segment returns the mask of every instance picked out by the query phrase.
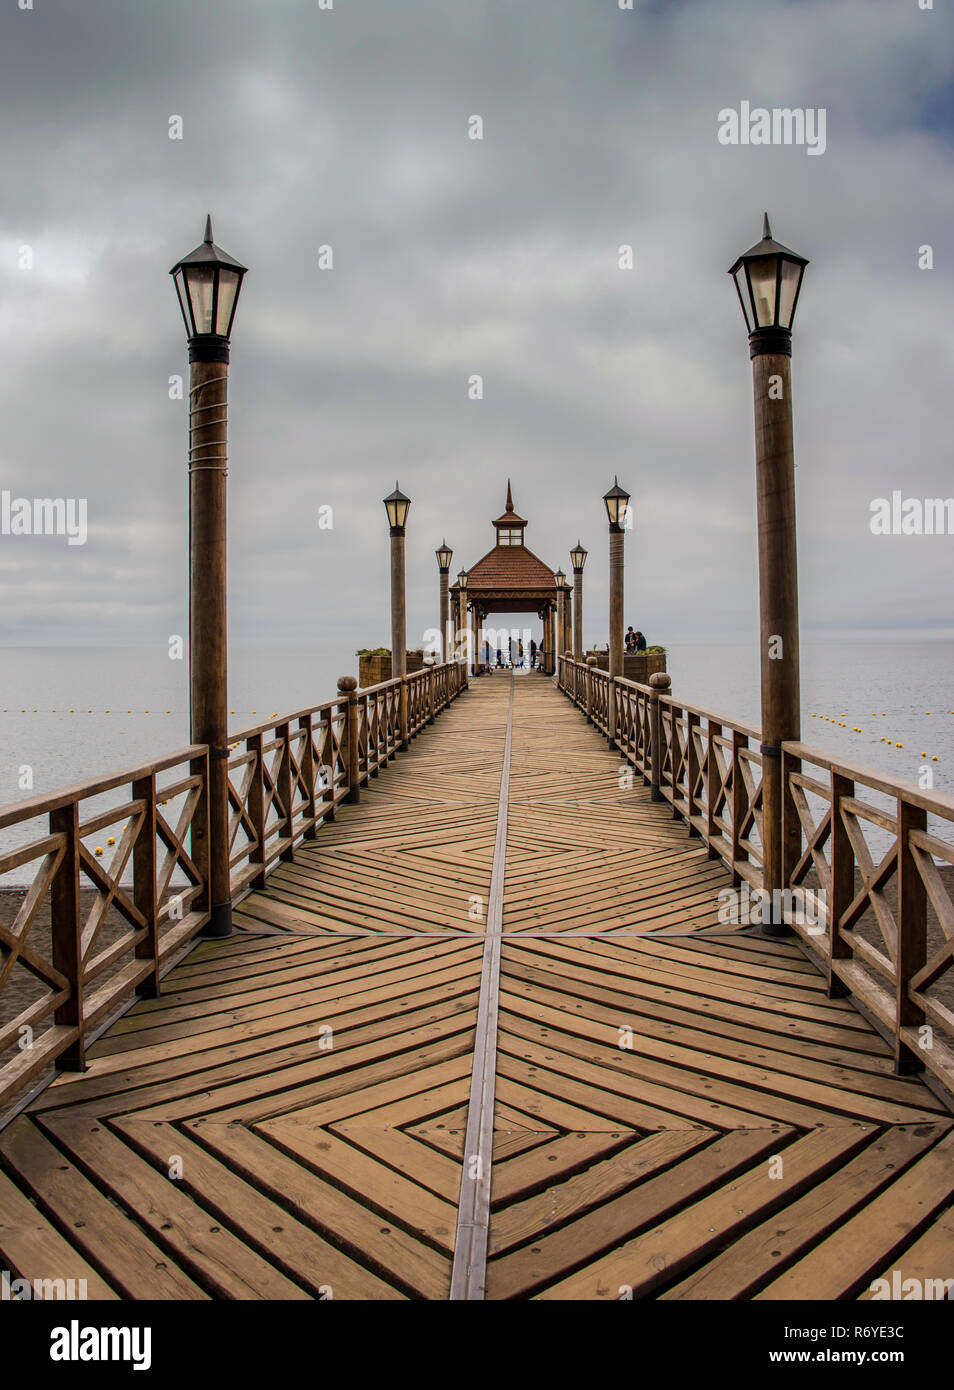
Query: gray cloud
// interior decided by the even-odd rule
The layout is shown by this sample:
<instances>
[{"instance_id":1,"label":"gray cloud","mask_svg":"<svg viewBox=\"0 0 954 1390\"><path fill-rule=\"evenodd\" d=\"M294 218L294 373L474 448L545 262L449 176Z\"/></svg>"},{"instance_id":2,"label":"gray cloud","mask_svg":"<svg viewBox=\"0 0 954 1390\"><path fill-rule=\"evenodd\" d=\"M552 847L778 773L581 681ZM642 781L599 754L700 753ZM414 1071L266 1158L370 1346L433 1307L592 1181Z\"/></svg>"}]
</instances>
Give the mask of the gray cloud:
<instances>
[{"instance_id":1,"label":"gray cloud","mask_svg":"<svg viewBox=\"0 0 954 1390\"><path fill-rule=\"evenodd\" d=\"M84 549L0 537L1 639L162 639L183 627L186 598L186 406L168 398L168 377L188 370L168 266L198 241L209 208L220 244L251 266L233 334L230 482L231 624L234 636L363 644L387 640L387 535L381 499L397 477L413 499L408 544L411 641L436 619L435 547L445 533L460 567L487 550L509 475L535 551L556 567L580 533L588 546L586 635L603 638L606 606L603 492L616 471L634 494L638 527L627 543L628 616L653 636L751 629L756 611L752 407L745 334L726 267L758 234L764 206L780 239L811 257L798 317L794 369L803 624L950 627L951 538L877 539L868 533L868 501L897 487L918 496L950 493L952 131L924 113L943 108L954 62L951 15L881 0L727 0L641 5L632 14L593 0L380 3L226 0L216 3L43 0L32 13L6 7L0 20L3 203L0 209L0 322L8 351L0 385L0 485L17 492L88 497L91 538ZM828 152L719 146L716 113L741 101L828 108ZM917 270L917 246L934 243L936 269ZM319 244L334 245L335 271L317 270ZM619 244L635 246L635 271L617 269ZM320 504L335 506L335 531L317 530ZM485 400L466 399L470 373L484 376ZM35 270L17 269L17 247L34 247ZM473 113L486 122L482 143L465 137ZM185 139L166 138L170 115L183 116Z\"/></svg>"}]
</instances>

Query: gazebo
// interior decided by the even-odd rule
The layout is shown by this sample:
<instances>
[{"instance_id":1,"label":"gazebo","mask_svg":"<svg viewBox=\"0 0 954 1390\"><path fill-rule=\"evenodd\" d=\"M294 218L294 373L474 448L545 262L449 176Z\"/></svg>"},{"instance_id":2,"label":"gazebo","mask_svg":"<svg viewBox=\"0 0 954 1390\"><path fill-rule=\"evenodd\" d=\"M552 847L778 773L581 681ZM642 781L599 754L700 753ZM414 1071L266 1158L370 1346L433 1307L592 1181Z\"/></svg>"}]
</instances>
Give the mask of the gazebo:
<instances>
[{"instance_id":1,"label":"gazebo","mask_svg":"<svg viewBox=\"0 0 954 1390\"><path fill-rule=\"evenodd\" d=\"M525 546L525 532L528 522L515 511L509 479L505 510L492 524L496 532L496 544L466 572L466 584L463 594L459 580L450 587L458 631L463 625L463 603L472 613L476 641L481 628L491 613L535 613L543 622L543 669L551 675L556 669L556 645L558 602L558 575ZM567 653L571 648L571 590L566 589L563 607L563 629L560 635L560 650ZM475 665L480 666L479 653L475 653Z\"/></svg>"}]
</instances>

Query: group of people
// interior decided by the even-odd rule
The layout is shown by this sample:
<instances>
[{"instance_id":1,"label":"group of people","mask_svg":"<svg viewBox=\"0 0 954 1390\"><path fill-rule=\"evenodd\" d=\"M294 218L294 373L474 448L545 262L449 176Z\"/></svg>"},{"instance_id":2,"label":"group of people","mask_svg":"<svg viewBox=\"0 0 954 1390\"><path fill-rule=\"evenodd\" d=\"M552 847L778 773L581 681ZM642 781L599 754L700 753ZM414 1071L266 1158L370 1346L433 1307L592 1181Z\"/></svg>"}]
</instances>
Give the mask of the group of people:
<instances>
[{"instance_id":1,"label":"group of people","mask_svg":"<svg viewBox=\"0 0 954 1390\"><path fill-rule=\"evenodd\" d=\"M530 640L528 653L522 640L511 637L508 641L507 651L497 648L495 665L499 668L518 668L524 666L527 654L529 654L530 669L535 669L538 663L543 664L544 653L534 640ZM484 659L488 670L494 667L493 654L489 643L484 643Z\"/></svg>"},{"instance_id":2,"label":"group of people","mask_svg":"<svg viewBox=\"0 0 954 1390\"><path fill-rule=\"evenodd\" d=\"M625 633L624 642L625 653L634 653L645 652L647 649L647 641L643 633L635 630L630 626Z\"/></svg>"}]
</instances>

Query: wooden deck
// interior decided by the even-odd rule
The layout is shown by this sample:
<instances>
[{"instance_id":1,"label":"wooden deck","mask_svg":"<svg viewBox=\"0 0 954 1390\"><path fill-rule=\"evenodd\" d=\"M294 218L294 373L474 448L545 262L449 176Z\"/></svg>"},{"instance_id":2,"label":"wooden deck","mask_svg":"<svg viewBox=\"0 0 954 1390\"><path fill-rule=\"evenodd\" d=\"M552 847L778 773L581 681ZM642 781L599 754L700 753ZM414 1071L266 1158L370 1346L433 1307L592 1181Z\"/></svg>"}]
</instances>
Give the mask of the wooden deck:
<instances>
[{"instance_id":1,"label":"wooden deck","mask_svg":"<svg viewBox=\"0 0 954 1390\"><path fill-rule=\"evenodd\" d=\"M87 1278L90 1298L302 1298L826 1299L863 1297L873 1278L900 1268L905 1278L949 1277L954 1263L954 1139L951 1115L919 1079L894 1076L889 1048L844 998L833 1000L798 946L720 929L715 896L730 876L641 784L620 785L620 759L544 677L481 679L361 794L237 909L234 937L199 944L165 981L162 998L138 1003L94 1045L86 1074L64 1074L0 1135L0 1256L21 1277Z\"/></svg>"}]
</instances>

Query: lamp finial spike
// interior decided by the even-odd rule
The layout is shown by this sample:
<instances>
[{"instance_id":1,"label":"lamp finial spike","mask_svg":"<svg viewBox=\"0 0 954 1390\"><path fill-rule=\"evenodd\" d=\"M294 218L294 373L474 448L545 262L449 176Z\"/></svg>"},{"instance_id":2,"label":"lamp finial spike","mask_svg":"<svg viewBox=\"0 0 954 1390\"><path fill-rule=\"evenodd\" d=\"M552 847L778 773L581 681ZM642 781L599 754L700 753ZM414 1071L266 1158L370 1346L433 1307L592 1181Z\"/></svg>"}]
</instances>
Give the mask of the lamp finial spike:
<instances>
[{"instance_id":1,"label":"lamp finial spike","mask_svg":"<svg viewBox=\"0 0 954 1390\"><path fill-rule=\"evenodd\" d=\"M204 242L210 245L213 241L211 214L208 214L206 224L204 238Z\"/></svg>"},{"instance_id":2,"label":"lamp finial spike","mask_svg":"<svg viewBox=\"0 0 954 1390\"><path fill-rule=\"evenodd\" d=\"M764 214L763 233L763 239L772 239L772 234L767 210Z\"/></svg>"}]
</instances>

